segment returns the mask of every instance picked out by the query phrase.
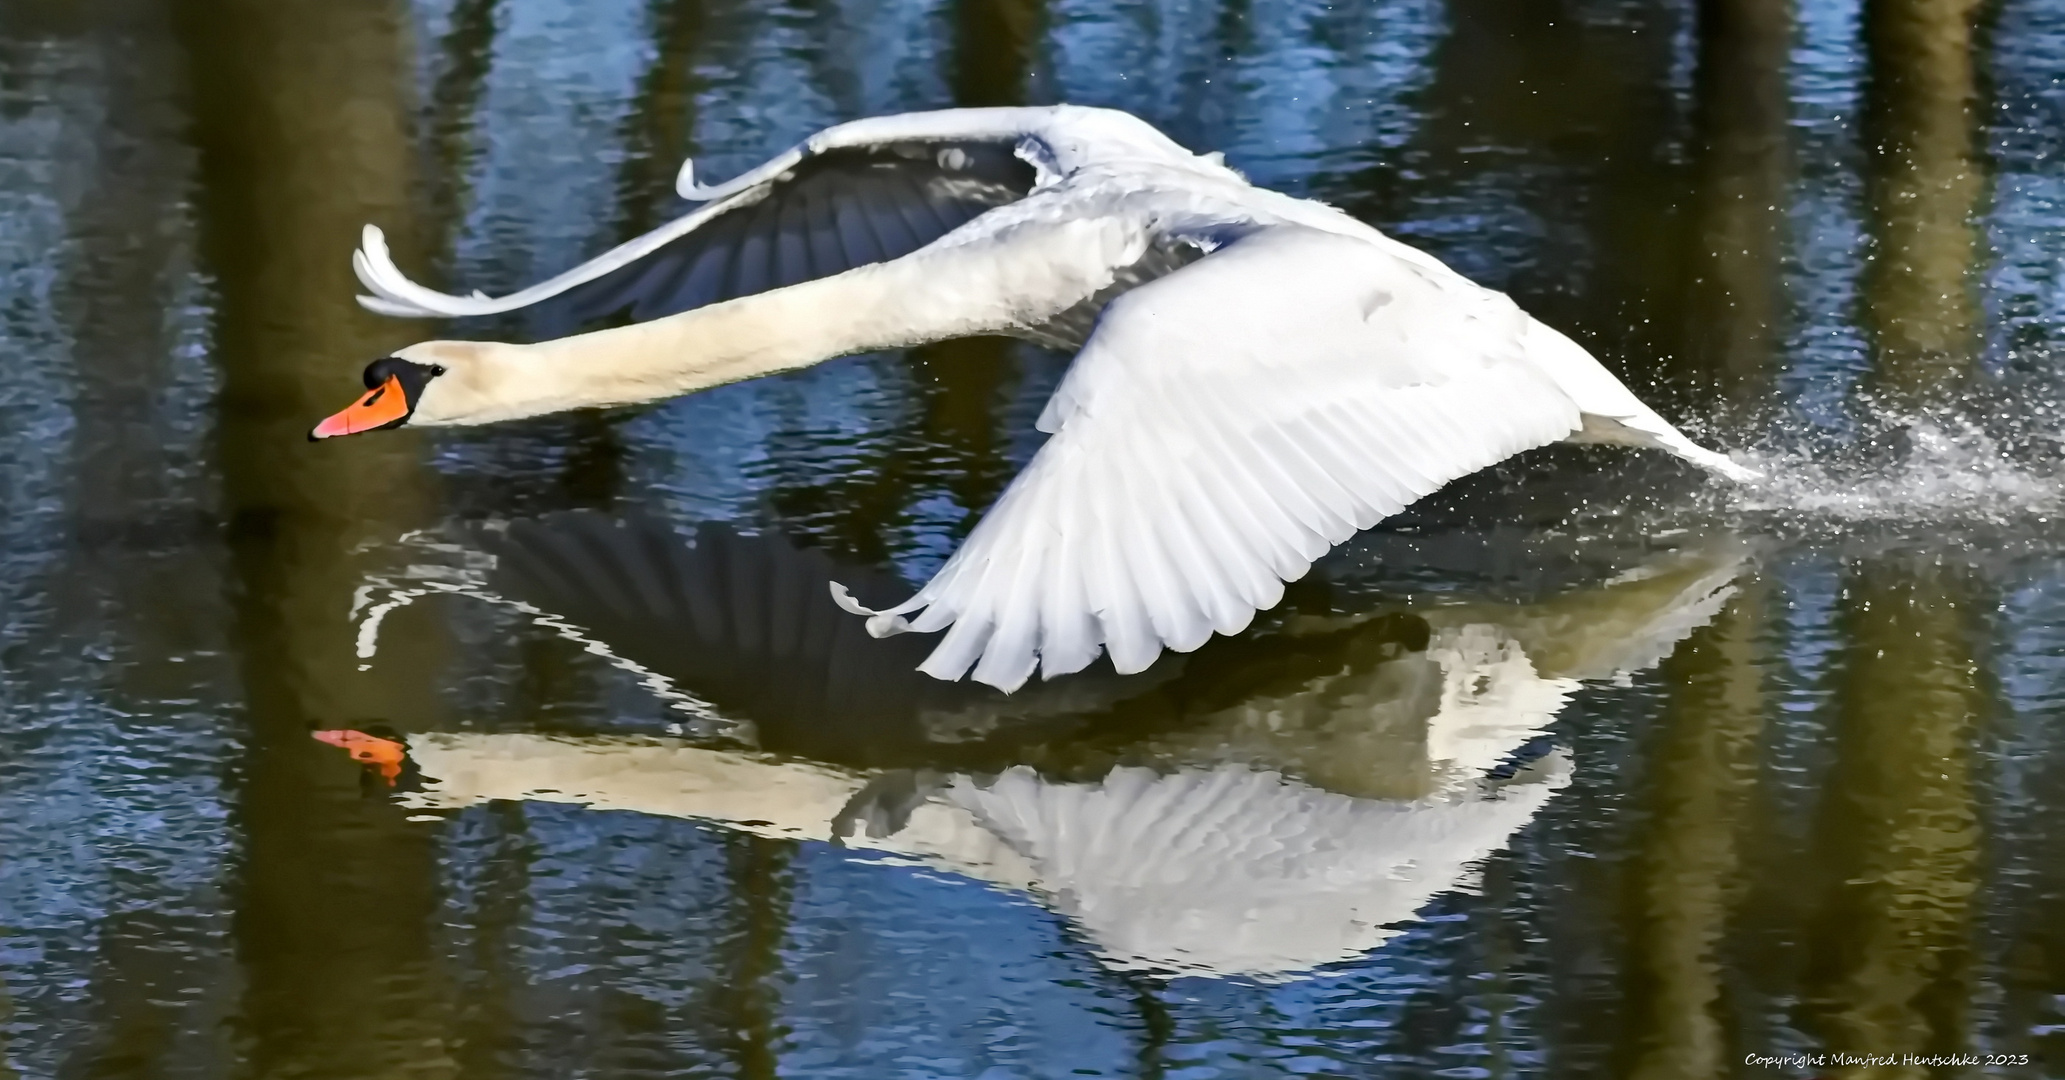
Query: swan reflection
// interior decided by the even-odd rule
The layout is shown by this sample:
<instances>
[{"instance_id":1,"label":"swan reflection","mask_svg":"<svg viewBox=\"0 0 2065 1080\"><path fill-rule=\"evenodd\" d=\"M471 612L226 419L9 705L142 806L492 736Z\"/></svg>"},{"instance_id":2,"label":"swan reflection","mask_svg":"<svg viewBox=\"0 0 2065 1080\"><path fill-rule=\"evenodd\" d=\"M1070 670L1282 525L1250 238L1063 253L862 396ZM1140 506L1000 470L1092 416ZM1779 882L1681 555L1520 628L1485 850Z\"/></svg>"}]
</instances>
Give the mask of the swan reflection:
<instances>
[{"instance_id":1,"label":"swan reflection","mask_svg":"<svg viewBox=\"0 0 2065 1080\"><path fill-rule=\"evenodd\" d=\"M555 599L596 639L681 678L683 689L753 725L761 745L734 749L664 738L424 732L406 740L418 785L398 797L417 810L451 810L491 800L541 800L702 820L756 835L842 844L855 858L923 866L1032 897L1069 919L1108 964L1163 973L1282 979L1375 949L1437 894L1468 885L1473 865L1502 847L1569 781L1568 754L1542 745L1542 733L1585 680L1620 677L1652 665L1721 609L1742 560L1724 547L1671 554L1605 584L1532 605L1455 604L1355 616L1291 615L1244 669L1234 644L1137 679L1057 680L1047 699L930 680L869 657L869 646L909 651L898 642L813 632L821 592L786 588L788 572L822 573L830 562L775 541L706 532L695 548L639 529L611 535L586 514L519 531L499 543L497 569L471 590L545 609ZM1054 733L1102 724L1156 697L1190 703L1178 718L1104 746ZM599 573L640 573L665 563L673 576L605 587ZM730 594L709 593L706 560L732 571ZM1272 658L1291 669L1243 684L1240 675ZM630 541L647 565L630 572L615 541ZM1197 688L1230 681L1241 689L1230 702ZM769 596L795 605L753 608L742 601ZM324 732L325 741L364 748L344 733Z\"/></svg>"}]
</instances>

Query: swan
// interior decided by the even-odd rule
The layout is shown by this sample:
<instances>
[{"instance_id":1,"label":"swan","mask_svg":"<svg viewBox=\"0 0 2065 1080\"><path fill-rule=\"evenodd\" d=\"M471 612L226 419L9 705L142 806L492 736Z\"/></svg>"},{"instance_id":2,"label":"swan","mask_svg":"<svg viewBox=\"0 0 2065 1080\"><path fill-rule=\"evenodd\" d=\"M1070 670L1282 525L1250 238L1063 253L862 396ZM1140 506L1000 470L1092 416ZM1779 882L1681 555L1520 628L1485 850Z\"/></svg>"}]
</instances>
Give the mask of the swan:
<instances>
[{"instance_id":1,"label":"swan","mask_svg":"<svg viewBox=\"0 0 2065 1080\"><path fill-rule=\"evenodd\" d=\"M897 774L808 755L754 753L665 738L524 733L320 731L311 736L345 751L390 784L408 768L420 781L398 798L415 811L451 811L494 800L528 800L695 819L753 835L840 845L853 859L930 868L1042 902L1078 927L1104 962L1119 969L1283 980L1378 947L1436 896L1460 885L1567 785L1572 762L1560 748L1506 770L1567 706L1585 681L1644 671L1722 610L1745 566L1747 553L1724 541L1658 557L1606 584L1522 606L1479 602L1413 608L1431 633L1406 650L1367 647L1392 637L1373 613L1312 618L1299 632L1309 640L1362 637L1304 680L1185 720L1116 752L1118 763L1083 781L1054 778L1016 761L984 774L958 769L878 805ZM845 677L842 649L770 648L769 627L813 621L796 590L734 594L666 588L642 622L673 621L720 653L761 655L764 679L816 684ZM584 575L640 577L652 553L597 541L591 528L561 517L542 524L559 535L554 563ZM646 628L580 601L607 648L638 649ZM872 719L826 711L816 722L875 738ZM730 676L715 666L681 688L705 693ZM546 551L535 536L503 551Z\"/></svg>"},{"instance_id":2,"label":"swan","mask_svg":"<svg viewBox=\"0 0 2065 1080\"><path fill-rule=\"evenodd\" d=\"M568 324L628 311L633 324L529 344L430 340L369 364L364 397L316 426L312 440L389 427L481 424L571 409L651 401L863 352L979 334L1007 334L1078 351L1035 426L1051 436L935 576L903 603L870 609L834 582L833 598L876 635L946 631L918 669L941 680L972 678L1004 690L1083 669L1102 653L1124 674L1244 628L1328 549L1449 482L1527 449L1565 440L1656 448L1737 481L1757 474L1687 439L1570 339L1430 257L1329 206L1252 186L1215 154L1193 155L1138 117L1104 108L1059 107L944 110L874 118L834 126L729 182L704 187L684 164L676 189L700 209L554 278L502 298L441 294L406 278L371 225L353 259L368 310L400 317L479 316L530 308Z\"/></svg>"}]
</instances>

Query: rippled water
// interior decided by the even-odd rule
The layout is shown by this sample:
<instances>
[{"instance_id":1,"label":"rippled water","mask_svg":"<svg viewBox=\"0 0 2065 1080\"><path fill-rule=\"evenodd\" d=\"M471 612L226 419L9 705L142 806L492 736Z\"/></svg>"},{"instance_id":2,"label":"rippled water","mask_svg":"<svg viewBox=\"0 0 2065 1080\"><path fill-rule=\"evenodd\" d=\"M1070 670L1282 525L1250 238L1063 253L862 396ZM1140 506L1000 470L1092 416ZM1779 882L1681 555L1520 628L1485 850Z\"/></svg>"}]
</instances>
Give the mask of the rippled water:
<instances>
[{"instance_id":1,"label":"rippled water","mask_svg":"<svg viewBox=\"0 0 2065 1080\"><path fill-rule=\"evenodd\" d=\"M1931 1068L1746 1064L1791 1053L2027 1055L1935 1072L2058 1076L2065 1049L2065 383L2065 4L2015 0L1985 6L1967 65L1954 4L1463 0L854 0L744 5L712 0L10 0L0 24L0 1076L1112 1076L1921 1075ZM1126 680L1094 672L1006 698L906 677L909 657L817 601L826 576L891 594L934 569L1037 445L1030 424L1066 359L994 340L849 359L646 409L310 446L301 433L348 394L364 361L431 331L358 312L347 257L363 222L383 225L403 262L448 286L506 291L667 218L680 157L727 176L831 121L916 107L1063 100L1127 107L1272 186L1329 199L1435 253L1578 337L1670 415L1767 470L1767 483L1727 490L1649 457L1556 447L1468 480L1336 553L1251 630ZM520 319L456 332L524 335Z\"/></svg>"}]
</instances>

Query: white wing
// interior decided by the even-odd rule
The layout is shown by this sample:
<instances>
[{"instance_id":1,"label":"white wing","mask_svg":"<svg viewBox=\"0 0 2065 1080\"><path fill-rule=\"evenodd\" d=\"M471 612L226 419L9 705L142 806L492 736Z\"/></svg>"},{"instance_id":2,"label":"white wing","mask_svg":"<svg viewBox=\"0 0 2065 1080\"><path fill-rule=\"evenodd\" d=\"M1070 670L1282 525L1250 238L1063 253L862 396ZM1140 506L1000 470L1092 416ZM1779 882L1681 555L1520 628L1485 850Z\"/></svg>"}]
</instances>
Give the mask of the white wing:
<instances>
[{"instance_id":1,"label":"white wing","mask_svg":"<svg viewBox=\"0 0 2065 1080\"><path fill-rule=\"evenodd\" d=\"M1503 296L1414 265L1372 244L1296 226L1259 231L1112 302L1039 421L1053 436L941 571L911 600L885 612L868 612L833 588L843 607L870 615L874 633L951 628L920 670L948 680L965 674L1007 690L1023 684L1037 666L1048 676L1080 670L1106 648L1120 673L1144 669L1165 647L1189 652L1217 633L1238 633L1326 550L1446 483L1529 448L1561 440L1581 428L1580 407L1528 357L1546 332Z\"/></svg>"}]
</instances>

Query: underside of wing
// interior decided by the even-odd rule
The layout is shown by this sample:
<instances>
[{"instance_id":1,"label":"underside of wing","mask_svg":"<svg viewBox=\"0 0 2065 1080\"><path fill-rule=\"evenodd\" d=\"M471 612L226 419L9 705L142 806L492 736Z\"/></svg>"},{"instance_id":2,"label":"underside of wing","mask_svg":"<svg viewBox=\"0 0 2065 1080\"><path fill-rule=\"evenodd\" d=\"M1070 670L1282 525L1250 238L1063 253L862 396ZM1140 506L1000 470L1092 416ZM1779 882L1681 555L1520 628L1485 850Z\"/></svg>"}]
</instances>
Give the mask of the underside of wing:
<instances>
[{"instance_id":1,"label":"underside of wing","mask_svg":"<svg viewBox=\"0 0 2065 1080\"><path fill-rule=\"evenodd\" d=\"M636 260L541 303L549 321L570 327L623 313L640 322L898 258L933 242L988 210L1021 199L1032 187L1035 171L1006 146L978 143L904 143L833 151L808 158L739 204Z\"/></svg>"},{"instance_id":2,"label":"underside of wing","mask_svg":"<svg viewBox=\"0 0 2065 1080\"><path fill-rule=\"evenodd\" d=\"M441 294L410 282L393 264L378 230L370 228L353 264L371 295L359 298L371 311L400 316L467 316L529 309L551 332L564 333L598 320L624 315L641 322L898 258L930 244L992 208L1016 201L1032 191L1037 170L1015 154L1015 140L910 141L832 148L802 156L792 166L537 285L502 298Z\"/></svg>"},{"instance_id":3,"label":"underside of wing","mask_svg":"<svg viewBox=\"0 0 2065 1080\"><path fill-rule=\"evenodd\" d=\"M1049 676L1080 670L1107 649L1118 671L1141 670L1166 648L1189 652L1217 633L1239 632L1328 549L1457 477L1569 435L1581 424L1578 407L1525 355L1526 316L1500 295L1426 273L1365 241L1281 226L1251 235L1112 302L1040 420L1054 435L931 582L902 606L870 614L873 633L950 629L920 669L945 680L965 676L1010 690L1039 670Z\"/></svg>"}]
</instances>

